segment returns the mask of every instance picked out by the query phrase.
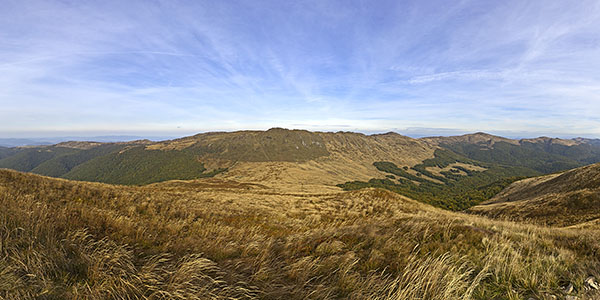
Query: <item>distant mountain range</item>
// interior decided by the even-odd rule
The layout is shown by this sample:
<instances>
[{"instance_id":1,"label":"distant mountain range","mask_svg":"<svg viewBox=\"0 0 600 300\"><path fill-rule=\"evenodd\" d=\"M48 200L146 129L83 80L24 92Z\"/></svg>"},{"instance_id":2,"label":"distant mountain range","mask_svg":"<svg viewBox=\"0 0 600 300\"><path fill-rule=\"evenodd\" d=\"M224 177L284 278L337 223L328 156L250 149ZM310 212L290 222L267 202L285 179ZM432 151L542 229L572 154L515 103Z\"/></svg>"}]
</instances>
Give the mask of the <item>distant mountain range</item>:
<instances>
[{"instance_id":1,"label":"distant mountain range","mask_svg":"<svg viewBox=\"0 0 600 300\"><path fill-rule=\"evenodd\" d=\"M101 136L85 137L77 136L33 138L0 138L0 147L14 147L31 146L50 145L70 141L85 141L104 142L108 143L113 142L122 142L146 139L156 141L170 139L174 137L160 136L153 136L151 137L139 136L117 135L115 136Z\"/></svg>"},{"instance_id":2,"label":"distant mountain range","mask_svg":"<svg viewBox=\"0 0 600 300\"><path fill-rule=\"evenodd\" d=\"M367 135L350 132L314 132L274 128L266 131L211 132L177 139L161 141L140 140L112 143L78 141L26 147L0 147L0 167L69 179L120 184L137 185L169 180L183 180L217 176L222 178L262 183L282 189L301 187L305 189L326 184L332 191L341 188L350 190L366 187L385 188L433 205L459 210L475 205L490 198L514 180L525 177L552 173L600 162L600 144L598 140L580 138L576 139L537 138L516 140L480 133L447 137L432 137L415 139L395 133Z\"/></svg>"}]
</instances>

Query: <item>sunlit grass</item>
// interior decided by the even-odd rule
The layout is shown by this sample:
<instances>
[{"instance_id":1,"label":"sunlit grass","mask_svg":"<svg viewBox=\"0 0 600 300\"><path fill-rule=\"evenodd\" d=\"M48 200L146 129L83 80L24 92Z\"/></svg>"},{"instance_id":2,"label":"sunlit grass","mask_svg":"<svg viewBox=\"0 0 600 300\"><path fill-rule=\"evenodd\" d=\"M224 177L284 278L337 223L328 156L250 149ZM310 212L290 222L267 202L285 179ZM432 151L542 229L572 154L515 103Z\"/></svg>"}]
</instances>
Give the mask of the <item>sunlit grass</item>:
<instances>
[{"instance_id":1,"label":"sunlit grass","mask_svg":"<svg viewBox=\"0 0 600 300\"><path fill-rule=\"evenodd\" d=\"M544 299L551 295L562 295L560 287L571 281L576 287L574 294L584 295L583 281L589 274L600 278L600 232L596 229L557 228L492 220L482 217L439 210L386 191L372 189L336 194L314 195L291 195L268 193L261 189L238 188L233 182L214 187L153 185L144 187L128 187L66 181L0 170L0 296L7 299L360 299Z\"/></svg>"}]
</instances>

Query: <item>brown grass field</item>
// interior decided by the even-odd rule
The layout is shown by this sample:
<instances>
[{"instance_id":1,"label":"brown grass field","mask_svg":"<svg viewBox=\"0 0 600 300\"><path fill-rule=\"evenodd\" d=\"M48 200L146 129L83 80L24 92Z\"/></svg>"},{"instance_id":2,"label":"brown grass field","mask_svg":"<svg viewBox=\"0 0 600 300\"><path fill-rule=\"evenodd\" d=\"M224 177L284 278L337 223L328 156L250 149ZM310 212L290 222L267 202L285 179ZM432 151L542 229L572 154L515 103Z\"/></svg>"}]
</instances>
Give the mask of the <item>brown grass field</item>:
<instances>
[{"instance_id":1,"label":"brown grass field","mask_svg":"<svg viewBox=\"0 0 600 300\"><path fill-rule=\"evenodd\" d=\"M0 169L0 299L530 299L564 299L566 295L561 288L571 283L575 286L572 294L582 299L599 299L598 292L584 289L584 281L589 275L600 279L600 227L596 224L576 227L555 227L489 219L485 217L440 210L387 191L370 189L351 192L287 193L258 184L213 179L167 182L138 187L68 181Z\"/></svg>"},{"instance_id":2,"label":"brown grass field","mask_svg":"<svg viewBox=\"0 0 600 300\"><path fill-rule=\"evenodd\" d=\"M526 179L515 182L488 201L469 209L471 212L496 218L501 218L519 221L525 221L554 226L572 226L587 222L592 222L600 220L600 164L594 164L559 173Z\"/></svg>"}]
</instances>

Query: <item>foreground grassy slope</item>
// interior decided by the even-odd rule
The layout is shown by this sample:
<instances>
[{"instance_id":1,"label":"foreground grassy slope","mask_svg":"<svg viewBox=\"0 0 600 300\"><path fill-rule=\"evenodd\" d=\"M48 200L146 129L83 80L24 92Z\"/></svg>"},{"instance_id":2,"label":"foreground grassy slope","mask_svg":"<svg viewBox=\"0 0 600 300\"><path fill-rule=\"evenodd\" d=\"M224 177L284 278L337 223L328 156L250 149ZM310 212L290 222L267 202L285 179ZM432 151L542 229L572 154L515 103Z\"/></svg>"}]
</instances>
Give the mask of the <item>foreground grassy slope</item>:
<instances>
[{"instance_id":1,"label":"foreground grassy slope","mask_svg":"<svg viewBox=\"0 0 600 300\"><path fill-rule=\"evenodd\" d=\"M9 299L47 298L52 299L416 299L550 299L550 295L563 296L560 286L573 282L575 289L572 294L590 297L597 295L583 289L583 280L591 275L600 277L600 232L597 227L583 228L552 228L491 220L477 216L454 213L435 209L387 191L370 189L332 194L281 194L263 186L212 179L168 182L139 187L116 186L54 179L0 169L0 238L0 296Z\"/></svg>"},{"instance_id":2,"label":"foreground grassy slope","mask_svg":"<svg viewBox=\"0 0 600 300\"><path fill-rule=\"evenodd\" d=\"M488 201L471 208L470 211L476 213L498 218L508 218L549 224L572 225L600 218L600 164L595 164L560 173L522 180L514 183Z\"/></svg>"}]
</instances>

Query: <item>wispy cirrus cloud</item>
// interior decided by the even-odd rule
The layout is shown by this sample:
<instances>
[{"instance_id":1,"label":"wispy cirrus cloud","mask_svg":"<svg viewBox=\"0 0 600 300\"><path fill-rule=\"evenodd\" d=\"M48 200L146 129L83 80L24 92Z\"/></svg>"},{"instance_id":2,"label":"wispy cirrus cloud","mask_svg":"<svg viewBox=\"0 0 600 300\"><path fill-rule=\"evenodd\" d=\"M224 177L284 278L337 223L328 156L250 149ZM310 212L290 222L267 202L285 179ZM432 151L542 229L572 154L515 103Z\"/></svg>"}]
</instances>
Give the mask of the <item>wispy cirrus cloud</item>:
<instances>
[{"instance_id":1,"label":"wispy cirrus cloud","mask_svg":"<svg viewBox=\"0 0 600 300\"><path fill-rule=\"evenodd\" d=\"M336 1L265 2L245 1L222 2L206 1L97 1L75 2L53 1L7 1L0 12L0 135L11 136L54 131L128 133L157 131L172 134L211 130L260 129L276 126L322 130L401 131L414 132L416 128L435 128L448 132L476 131L517 132L521 135L600 135L600 31L600 4L596 1L580 1L576 3L537 1L511 1L499 3L472 1L449 3L441 1Z\"/></svg>"}]
</instances>

